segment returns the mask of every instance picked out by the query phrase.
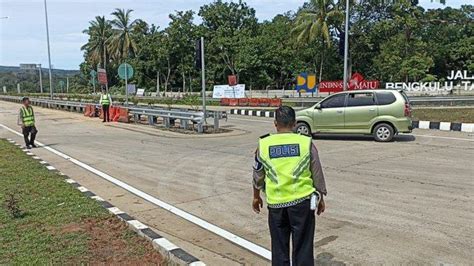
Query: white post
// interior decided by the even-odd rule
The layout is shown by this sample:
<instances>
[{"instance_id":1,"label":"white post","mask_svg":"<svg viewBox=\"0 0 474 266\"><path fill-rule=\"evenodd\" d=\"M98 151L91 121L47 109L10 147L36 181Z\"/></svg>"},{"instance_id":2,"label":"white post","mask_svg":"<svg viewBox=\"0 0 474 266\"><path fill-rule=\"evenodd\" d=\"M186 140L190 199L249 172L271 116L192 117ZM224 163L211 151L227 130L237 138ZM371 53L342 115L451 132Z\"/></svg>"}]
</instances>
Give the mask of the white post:
<instances>
[{"instance_id":1,"label":"white post","mask_svg":"<svg viewBox=\"0 0 474 266\"><path fill-rule=\"evenodd\" d=\"M205 38L201 37L201 68L202 86L202 107L204 115L204 119L205 123L207 123L206 118L206 97L205 78L205 70L204 51L204 39Z\"/></svg>"},{"instance_id":2,"label":"white post","mask_svg":"<svg viewBox=\"0 0 474 266\"><path fill-rule=\"evenodd\" d=\"M67 94L69 94L69 78L67 75L66 79L67 83L66 81Z\"/></svg>"},{"instance_id":3,"label":"white post","mask_svg":"<svg viewBox=\"0 0 474 266\"><path fill-rule=\"evenodd\" d=\"M345 91L347 90L348 74L348 58L349 44L348 39L349 33L348 35L349 27L349 9L350 11L349 4L349 0L346 0L346 5L345 24L345 28L344 57L344 69L343 86L343 90Z\"/></svg>"},{"instance_id":4,"label":"white post","mask_svg":"<svg viewBox=\"0 0 474 266\"><path fill-rule=\"evenodd\" d=\"M20 83L17 83L17 91L19 95L21 92L20 87Z\"/></svg>"},{"instance_id":5,"label":"white post","mask_svg":"<svg viewBox=\"0 0 474 266\"><path fill-rule=\"evenodd\" d=\"M6 86L3 86L3 93L5 93L6 95L7 91Z\"/></svg>"},{"instance_id":6,"label":"white post","mask_svg":"<svg viewBox=\"0 0 474 266\"><path fill-rule=\"evenodd\" d=\"M53 91L52 72L51 59L50 50L49 31L48 23L47 6L46 0L44 0L45 16L46 24L47 42L48 53L49 69L49 80L50 94L50 98L53 99Z\"/></svg>"}]
</instances>

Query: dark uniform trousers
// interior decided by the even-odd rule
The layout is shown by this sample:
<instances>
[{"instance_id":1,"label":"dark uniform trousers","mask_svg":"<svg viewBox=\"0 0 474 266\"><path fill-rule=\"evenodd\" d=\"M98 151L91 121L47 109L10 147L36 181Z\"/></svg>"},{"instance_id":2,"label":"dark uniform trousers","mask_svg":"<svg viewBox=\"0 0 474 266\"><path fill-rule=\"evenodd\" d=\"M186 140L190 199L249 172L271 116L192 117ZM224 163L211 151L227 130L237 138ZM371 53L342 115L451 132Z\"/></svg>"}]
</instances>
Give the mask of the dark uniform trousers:
<instances>
[{"instance_id":1,"label":"dark uniform trousers","mask_svg":"<svg viewBox=\"0 0 474 266\"><path fill-rule=\"evenodd\" d=\"M24 138L25 143L27 146L32 145L34 144L35 138L38 131L37 130L35 126L34 125L32 126L27 126L23 127L22 131ZM30 136L31 133L31 138Z\"/></svg>"},{"instance_id":2,"label":"dark uniform trousers","mask_svg":"<svg viewBox=\"0 0 474 266\"><path fill-rule=\"evenodd\" d=\"M103 115L103 121L106 122L110 122L109 111L109 109L110 105L102 105Z\"/></svg>"},{"instance_id":3,"label":"dark uniform trousers","mask_svg":"<svg viewBox=\"0 0 474 266\"><path fill-rule=\"evenodd\" d=\"M269 212L269 227L271 236L272 266L290 266L289 252L290 242L290 235L292 239L292 266L309 266L314 265L313 243L315 227L315 211L310 209L310 200L308 199L294 206L282 208L268 208Z\"/></svg>"}]
</instances>

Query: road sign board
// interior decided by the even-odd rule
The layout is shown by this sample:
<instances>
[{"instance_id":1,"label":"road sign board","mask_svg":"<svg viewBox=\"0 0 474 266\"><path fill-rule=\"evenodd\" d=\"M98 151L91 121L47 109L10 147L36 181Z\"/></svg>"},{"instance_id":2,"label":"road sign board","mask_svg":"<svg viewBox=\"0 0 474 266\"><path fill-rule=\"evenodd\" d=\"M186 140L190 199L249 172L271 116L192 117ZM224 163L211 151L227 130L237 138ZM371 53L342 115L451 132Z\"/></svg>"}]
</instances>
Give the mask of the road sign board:
<instances>
[{"instance_id":1,"label":"road sign board","mask_svg":"<svg viewBox=\"0 0 474 266\"><path fill-rule=\"evenodd\" d=\"M91 77L94 78L97 76L97 72L95 70L91 70L90 73Z\"/></svg>"},{"instance_id":2,"label":"road sign board","mask_svg":"<svg viewBox=\"0 0 474 266\"><path fill-rule=\"evenodd\" d=\"M130 79L133 77L134 71L134 70L131 65L130 65L126 63L123 63L119 66L118 71L119 77L123 79Z\"/></svg>"},{"instance_id":3,"label":"road sign board","mask_svg":"<svg viewBox=\"0 0 474 266\"><path fill-rule=\"evenodd\" d=\"M65 83L63 80L60 80L59 83L60 87L64 87Z\"/></svg>"},{"instance_id":4,"label":"road sign board","mask_svg":"<svg viewBox=\"0 0 474 266\"><path fill-rule=\"evenodd\" d=\"M228 78L228 84L229 86L233 86L237 85L237 79L236 75L229 75Z\"/></svg>"},{"instance_id":5,"label":"road sign board","mask_svg":"<svg viewBox=\"0 0 474 266\"><path fill-rule=\"evenodd\" d=\"M312 92L310 93L316 92L317 88L316 81L316 75L312 74L302 73L301 74L297 76L297 78L296 91L301 92Z\"/></svg>"},{"instance_id":6,"label":"road sign board","mask_svg":"<svg viewBox=\"0 0 474 266\"><path fill-rule=\"evenodd\" d=\"M135 94L136 92L136 85L134 84L127 84L127 88L128 94Z\"/></svg>"},{"instance_id":7,"label":"road sign board","mask_svg":"<svg viewBox=\"0 0 474 266\"><path fill-rule=\"evenodd\" d=\"M98 78L99 84L106 85L108 83L107 78L107 74L105 69L103 69L99 68L98 71Z\"/></svg>"}]
</instances>

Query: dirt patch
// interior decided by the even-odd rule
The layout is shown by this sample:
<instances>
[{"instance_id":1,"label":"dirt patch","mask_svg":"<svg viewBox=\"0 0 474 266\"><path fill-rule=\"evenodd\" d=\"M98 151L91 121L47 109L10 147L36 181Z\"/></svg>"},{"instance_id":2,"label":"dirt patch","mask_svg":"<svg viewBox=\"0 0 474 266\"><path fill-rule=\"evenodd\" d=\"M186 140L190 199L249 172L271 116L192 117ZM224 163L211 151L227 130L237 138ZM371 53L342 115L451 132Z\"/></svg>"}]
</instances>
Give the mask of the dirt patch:
<instances>
[{"instance_id":1,"label":"dirt patch","mask_svg":"<svg viewBox=\"0 0 474 266\"><path fill-rule=\"evenodd\" d=\"M84 258L70 258L73 261L95 265L95 264L106 265L116 264L127 265L161 265L163 260L159 254L152 246L150 242L142 238L128 228L126 224L114 217L110 217L102 219L86 219L78 223L68 224L61 228L60 234L77 233L83 233L88 235L88 255Z\"/></svg>"}]
</instances>

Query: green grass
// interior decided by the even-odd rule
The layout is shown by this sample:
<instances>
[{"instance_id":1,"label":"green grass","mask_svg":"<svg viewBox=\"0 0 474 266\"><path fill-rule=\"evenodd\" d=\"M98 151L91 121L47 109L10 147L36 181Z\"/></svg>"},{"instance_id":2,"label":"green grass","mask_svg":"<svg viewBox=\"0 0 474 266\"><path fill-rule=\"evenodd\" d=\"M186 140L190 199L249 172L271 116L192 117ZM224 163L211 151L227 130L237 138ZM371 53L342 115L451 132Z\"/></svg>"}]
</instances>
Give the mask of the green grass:
<instances>
[{"instance_id":1,"label":"green grass","mask_svg":"<svg viewBox=\"0 0 474 266\"><path fill-rule=\"evenodd\" d=\"M143 240L130 230L93 200L84 196L80 192L64 181L63 177L56 173L48 170L18 148L4 140L0 139L0 265L7 264L59 264L75 262L83 263L98 260L95 256L96 252L101 247L90 248L98 242L108 243L110 236L105 235L98 239L92 232L97 232L99 229L85 226L91 224L109 231L108 225L114 225L116 230L114 237L120 240L118 253L129 254L133 257L141 256L150 251L150 247L136 243ZM21 212L20 216L15 219L5 204L7 197L11 194L15 195ZM78 230L68 230L72 226ZM110 256L114 255L112 249Z\"/></svg>"},{"instance_id":2,"label":"green grass","mask_svg":"<svg viewBox=\"0 0 474 266\"><path fill-rule=\"evenodd\" d=\"M447 108L445 109L417 109L413 110L413 119L416 120L430 121L443 122L453 122L470 123L474 123L474 108Z\"/></svg>"}]
</instances>

